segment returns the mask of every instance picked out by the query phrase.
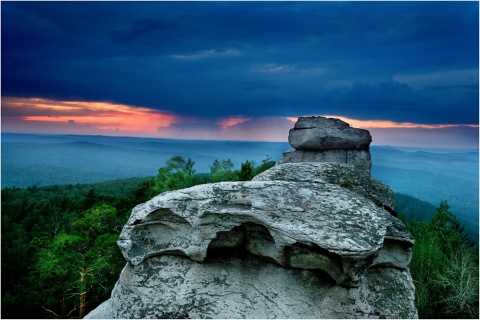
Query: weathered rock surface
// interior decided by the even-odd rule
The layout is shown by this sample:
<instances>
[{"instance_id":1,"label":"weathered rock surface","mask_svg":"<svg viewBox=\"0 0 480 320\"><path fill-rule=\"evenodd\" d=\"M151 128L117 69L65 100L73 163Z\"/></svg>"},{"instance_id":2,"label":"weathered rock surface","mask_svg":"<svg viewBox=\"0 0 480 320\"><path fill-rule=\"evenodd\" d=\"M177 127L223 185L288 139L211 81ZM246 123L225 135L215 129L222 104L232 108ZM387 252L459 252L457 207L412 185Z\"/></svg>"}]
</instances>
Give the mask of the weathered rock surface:
<instances>
[{"instance_id":1,"label":"weathered rock surface","mask_svg":"<svg viewBox=\"0 0 480 320\"><path fill-rule=\"evenodd\" d=\"M296 246L301 245L303 250L300 255L318 255L320 260L314 262L320 269L325 265L324 269L340 284L350 283L358 280L356 265L371 257L382 248L387 229L394 224L389 218L390 214L367 199L351 191L334 184L316 182L260 181L250 182L230 182L202 185L174 192L165 193L134 209L133 213L123 229L118 242L124 256L132 265L137 265L149 257L161 254L174 254L187 256L196 261L201 262L205 260L208 248L245 246L246 251L266 258L286 267L301 267L301 259L296 258ZM400 240L411 244L413 239L407 231ZM252 245L250 239L263 238L261 243L256 239Z\"/></svg>"},{"instance_id":2,"label":"weathered rock surface","mask_svg":"<svg viewBox=\"0 0 480 320\"><path fill-rule=\"evenodd\" d=\"M286 154L282 163L257 176L251 182L227 182L208 184L161 194L135 208L121 233L118 244L127 262L109 300L90 313L86 318L417 318L414 302L414 286L408 269L414 240L403 224L396 217L393 193L387 186L370 177L371 160L369 151L362 148L353 150L297 150ZM299 118L294 130L350 130L349 124L337 119Z\"/></svg>"},{"instance_id":3,"label":"weathered rock surface","mask_svg":"<svg viewBox=\"0 0 480 320\"><path fill-rule=\"evenodd\" d=\"M315 318L338 317L398 317L406 311L411 318L416 315L412 300L405 301L402 309L378 309L375 302L381 298L368 290L366 270L387 267L405 271L411 256L412 237L398 220L366 198L345 188L326 182L320 177L315 182L279 181L226 182L199 186L162 194L135 208L118 241L124 255L128 262L109 301L90 314L89 318L116 317L132 318L143 317L155 317L270 318L274 317ZM411 285L406 277L407 281L394 290L408 290L402 294L410 295Z\"/></svg>"},{"instance_id":4,"label":"weathered rock surface","mask_svg":"<svg viewBox=\"0 0 480 320\"><path fill-rule=\"evenodd\" d=\"M368 131L363 129L352 128L349 124L338 119L319 117L300 117L293 128L289 133L288 140L294 149L284 152L283 156L278 163L319 162L334 162L354 165L357 170L363 170L370 173L372 164L369 146L372 141L372 137Z\"/></svg>"},{"instance_id":5,"label":"weathered rock surface","mask_svg":"<svg viewBox=\"0 0 480 320\"><path fill-rule=\"evenodd\" d=\"M220 318L224 319L235 318L303 318L413 318L417 317L413 302L413 286L409 272L391 268L370 268L365 273L364 280L360 287L350 288L338 286L319 270L287 269L249 254L241 255L234 252L227 256L207 258L206 263L198 263L184 257L168 255L153 257L138 266L127 264L123 271L110 299L93 311L87 317L108 319L115 318L131 319L136 318Z\"/></svg>"},{"instance_id":6,"label":"weathered rock surface","mask_svg":"<svg viewBox=\"0 0 480 320\"><path fill-rule=\"evenodd\" d=\"M349 124L339 119L332 118L328 118L316 116L309 117L299 117L297 121L294 126L294 129L308 129L317 128L334 129L338 129L340 130L350 128Z\"/></svg>"},{"instance_id":7,"label":"weathered rock surface","mask_svg":"<svg viewBox=\"0 0 480 320\"><path fill-rule=\"evenodd\" d=\"M353 165L357 171L364 171L370 174L372 164L370 152L365 150L325 150L321 151L305 150L299 150L291 149L283 152L283 157L279 160L279 164L285 163L316 162L332 162Z\"/></svg>"},{"instance_id":8,"label":"weathered rock surface","mask_svg":"<svg viewBox=\"0 0 480 320\"><path fill-rule=\"evenodd\" d=\"M276 166L254 177L253 181L266 181L275 180L301 182L326 183L332 183L346 188L366 197L372 201L378 206L383 208L395 216L396 216L394 196L393 191L387 186L381 182L373 178L367 173L358 169L355 165L332 162L319 163L315 162L301 162L297 163L284 163Z\"/></svg>"}]
</instances>

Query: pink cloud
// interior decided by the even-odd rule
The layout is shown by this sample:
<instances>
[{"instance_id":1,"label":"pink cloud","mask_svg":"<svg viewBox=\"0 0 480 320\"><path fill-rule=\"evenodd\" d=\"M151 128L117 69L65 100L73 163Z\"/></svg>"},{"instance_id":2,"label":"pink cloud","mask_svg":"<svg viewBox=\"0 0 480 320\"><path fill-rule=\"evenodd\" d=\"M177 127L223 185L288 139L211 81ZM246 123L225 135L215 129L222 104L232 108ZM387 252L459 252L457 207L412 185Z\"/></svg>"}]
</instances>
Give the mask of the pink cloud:
<instances>
[{"instance_id":1,"label":"pink cloud","mask_svg":"<svg viewBox=\"0 0 480 320\"><path fill-rule=\"evenodd\" d=\"M227 132L228 128L241 123L252 120L250 119L252 118L248 118L240 116L238 116L234 117L224 118L217 121L217 124L220 125L220 126L224 132Z\"/></svg>"},{"instance_id":2,"label":"pink cloud","mask_svg":"<svg viewBox=\"0 0 480 320\"><path fill-rule=\"evenodd\" d=\"M108 132L116 132L121 131L131 133L137 133L141 135L152 134L156 132L158 127L167 127L177 122L182 121L180 117L167 112L146 108L106 102L63 101L35 98L17 98L7 97L2 99L2 119L6 120L7 127L11 127L14 122L17 126L21 122L30 123L31 127L41 128L46 127L38 124L44 123L52 129L60 130L56 133L71 133L69 132L63 132L72 128L61 124L69 123L72 119L79 128L83 127L89 130L95 129ZM29 126L25 123L22 127Z\"/></svg>"},{"instance_id":3,"label":"pink cloud","mask_svg":"<svg viewBox=\"0 0 480 320\"><path fill-rule=\"evenodd\" d=\"M284 117L260 117L258 118L254 118L238 123L227 128L227 129L223 134L224 139L233 140L263 141L271 141L284 142L288 140L288 131L292 128L294 123L290 120Z\"/></svg>"}]
</instances>

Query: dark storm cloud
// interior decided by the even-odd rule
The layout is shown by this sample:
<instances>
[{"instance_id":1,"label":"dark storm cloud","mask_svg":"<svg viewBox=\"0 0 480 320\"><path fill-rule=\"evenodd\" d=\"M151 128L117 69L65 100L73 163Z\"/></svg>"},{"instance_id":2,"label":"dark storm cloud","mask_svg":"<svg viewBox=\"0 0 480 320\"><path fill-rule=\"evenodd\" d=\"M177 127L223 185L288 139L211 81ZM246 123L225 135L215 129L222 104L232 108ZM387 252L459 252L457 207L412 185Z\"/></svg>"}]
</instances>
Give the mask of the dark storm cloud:
<instances>
[{"instance_id":1,"label":"dark storm cloud","mask_svg":"<svg viewBox=\"0 0 480 320\"><path fill-rule=\"evenodd\" d=\"M84 100L104 100L171 111L181 115L216 118L241 114L245 116L298 116L306 114L336 114L366 119L372 118L433 123L478 123L478 2L151 2L2 2L2 95Z\"/></svg>"}]
</instances>

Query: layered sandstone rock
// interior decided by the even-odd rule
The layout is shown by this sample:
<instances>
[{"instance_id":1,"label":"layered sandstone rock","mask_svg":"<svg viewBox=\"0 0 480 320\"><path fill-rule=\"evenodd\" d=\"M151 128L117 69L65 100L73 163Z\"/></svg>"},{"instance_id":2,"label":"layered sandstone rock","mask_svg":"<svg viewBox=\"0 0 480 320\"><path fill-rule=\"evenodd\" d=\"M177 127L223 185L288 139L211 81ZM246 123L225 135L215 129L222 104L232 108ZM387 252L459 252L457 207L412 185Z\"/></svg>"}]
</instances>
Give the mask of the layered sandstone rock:
<instances>
[{"instance_id":1,"label":"layered sandstone rock","mask_svg":"<svg viewBox=\"0 0 480 320\"><path fill-rule=\"evenodd\" d=\"M371 171L371 156L369 150L369 146L372 140L370 133L366 130L362 129L352 128L349 124L338 119L319 117L300 117L292 130L290 130L288 139L293 148L284 153L282 158L278 163L301 162L334 162L354 165L357 170Z\"/></svg>"},{"instance_id":2,"label":"layered sandstone rock","mask_svg":"<svg viewBox=\"0 0 480 320\"><path fill-rule=\"evenodd\" d=\"M414 286L408 269L414 240L403 224L394 215L393 194L389 188L371 177L367 171L356 165L334 162L320 163L283 163L257 176L251 182L226 182L201 185L181 190L163 193L134 209L120 236L118 243L127 262L113 291L111 298L89 314L86 318L417 318L417 312L414 305ZM312 126L310 122L318 123L318 119L305 119L298 127ZM345 130L349 127L339 120L335 126Z\"/></svg>"}]
</instances>

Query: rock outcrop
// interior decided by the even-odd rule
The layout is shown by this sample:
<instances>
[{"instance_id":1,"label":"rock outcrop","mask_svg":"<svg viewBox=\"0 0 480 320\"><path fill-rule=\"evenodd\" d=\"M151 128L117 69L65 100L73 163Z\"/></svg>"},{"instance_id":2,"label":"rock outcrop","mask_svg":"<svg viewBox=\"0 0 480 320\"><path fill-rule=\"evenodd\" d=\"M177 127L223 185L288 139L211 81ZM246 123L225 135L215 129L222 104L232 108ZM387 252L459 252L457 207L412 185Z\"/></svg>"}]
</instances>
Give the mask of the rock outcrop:
<instances>
[{"instance_id":1,"label":"rock outcrop","mask_svg":"<svg viewBox=\"0 0 480 320\"><path fill-rule=\"evenodd\" d=\"M288 140L294 149L286 151L278 163L301 162L333 162L353 165L358 170L367 171L370 175L371 165L371 156L369 150L369 146L372 140L370 133L366 130L362 129L353 128L347 123L338 119L334 119L321 117L300 117L292 130L290 130Z\"/></svg>"},{"instance_id":2,"label":"rock outcrop","mask_svg":"<svg viewBox=\"0 0 480 320\"><path fill-rule=\"evenodd\" d=\"M349 124L338 119L332 119L321 117L300 117L294 127L289 133L289 142L296 150L368 150L372 137L368 131L363 129L351 128Z\"/></svg>"},{"instance_id":3,"label":"rock outcrop","mask_svg":"<svg viewBox=\"0 0 480 320\"><path fill-rule=\"evenodd\" d=\"M403 224L389 212L394 212L393 195L388 187L375 180L364 170L355 165L335 162L325 163L282 163L246 182L226 182L202 185L161 194L134 209L117 242L127 262L113 291L111 298L89 314L86 318L416 318L413 283L408 269L414 240Z\"/></svg>"},{"instance_id":4,"label":"rock outcrop","mask_svg":"<svg viewBox=\"0 0 480 320\"><path fill-rule=\"evenodd\" d=\"M393 215L397 216L394 199L394 195L391 189L381 182L371 177L369 173L363 170L357 170L356 167L350 164L342 164L334 162L304 162L300 163L284 163L268 170L253 178L254 181L271 180L278 180L303 182L308 181L316 183L329 183L339 185L355 192L373 201L376 205L385 209Z\"/></svg>"}]
</instances>

